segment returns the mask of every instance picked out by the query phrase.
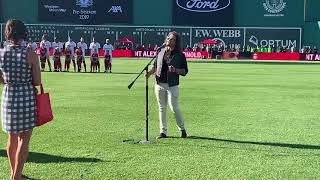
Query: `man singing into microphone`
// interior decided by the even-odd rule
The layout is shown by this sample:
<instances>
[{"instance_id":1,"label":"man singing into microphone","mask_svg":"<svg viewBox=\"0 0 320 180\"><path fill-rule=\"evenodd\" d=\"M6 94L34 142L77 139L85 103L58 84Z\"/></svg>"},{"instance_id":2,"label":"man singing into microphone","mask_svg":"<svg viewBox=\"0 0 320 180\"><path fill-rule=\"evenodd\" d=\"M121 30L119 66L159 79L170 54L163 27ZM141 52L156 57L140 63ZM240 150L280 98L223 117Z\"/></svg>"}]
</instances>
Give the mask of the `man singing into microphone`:
<instances>
[{"instance_id":1,"label":"man singing into microphone","mask_svg":"<svg viewBox=\"0 0 320 180\"><path fill-rule=\"evenodd\" d=\"M154 72L156 76L155 93L157 98L159 109L160 129L160 133L157 138L167 138L167 115L166 111L168 102L171 110L174 114L176 121L177 126L180 131L181 138L186 138L187 134L184 125L184 120L178 104L179 88L179 75L185 76L188 72L188 70L186 58L182 51L181 36L176 32L170 32L165 40L165 47L161 49L157 56L154 66L146 75L148 79Z\"/></svg>"}]
</instances>

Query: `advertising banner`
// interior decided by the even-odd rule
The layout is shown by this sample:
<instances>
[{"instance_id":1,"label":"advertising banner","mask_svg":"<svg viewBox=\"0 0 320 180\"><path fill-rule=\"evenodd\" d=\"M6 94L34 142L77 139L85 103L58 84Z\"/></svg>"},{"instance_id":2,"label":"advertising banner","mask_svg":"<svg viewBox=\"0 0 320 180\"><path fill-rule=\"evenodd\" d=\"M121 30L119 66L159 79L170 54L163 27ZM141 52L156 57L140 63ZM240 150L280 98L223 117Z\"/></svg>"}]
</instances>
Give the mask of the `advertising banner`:
<instances>
[{"instance_id":1,"label":"advertising banner","mask_svg":"<svg viewBox=\"0 0 320 180\"><path fill-rule=\"evenodd\" d=\"M246 28L246 34L245 43L251 47L273 47L277 48L278 47L289 48L289 50L292 46L294 50L297 51L302 48L301 47L301 29L297 28L291 28L293 29L287 28L282 29L276 28L268 28L264 29L260 28Z\"/></svg>"},{"instance_id":2,"label":"advertising banner","mask_svg":"<svg viewBox=\"0 0 320 180\"><path fill-rule=\"evenodd\" d=\"M310 61L320 61L320 54L305 54L305 60Z\"/></svg>"},{"instance_id":3,"label":"advertising banner","mask_svg":"<svg viewBox=\"0 0 320 180\"><path fill-rule=\"evenodd\" d=\"M259 27L262 26L267 27L265 26L278 27L284 27L301 26L303 23L303 19L304 13L303 15L304 0L270 0L248 1L240 0L235 2L235 7L237 7L236 12L237 24L243 26L255 26Z\"/></svg>"},{"instance_id":4,"label":"advertising banner","mask_svg":"<svg viewBox=\"0 0 320 180\"><path fill-rule=\"evenodd\" d=\"M54 0L56 1L48 0L38 0L38 18L40 22L55 22L57 23L62 22L74 24L96 24L115 23L119 23L132 24L132 0L110 0L106 1L102 0L67 0L69 1L61 0Z\"/></svg>"},{"instance_id":5,"label":"advertising banner","mask_svg":"<svg viewBox=\"0 0 320 180\"><path fill-rule=\"evenodd\" d=\"M208 58L209 55L208 52L201 52L187 51L182 52L184 53L187 59L191 58L195 59L193 58L199 59L204 58ZM134 56L137 57L152 57L156 56L157 52L155 51L134 51Z\"/></svg>"},{"instance_id":6,"label":"advertising banner","mask_svg":"<svg viewBox=\"0 0 320 180\"><path fill-rule=\"evenodd\" d=\"M58 41L65 42L67 41L69 36L77 43L82 36L86 43L90 43L93 36L102 46L105 42L105 39L109 39L112 44L116 43L118 39L127 38L133 41L130 47L134 48L140 45L144 45L146 49L149 43L152 47L156 45L162 45L167 34L172 31L176 31L181 35L183 47L189 46L193 47L194 44L199 44L202 40L212 39L220 45L230 48L240 47L241 48L248 45L253 48L257 47L278 47L289 48L293 47L295 51L301 49L301 28L261 28L227 27L205 28L176 27L154 26L147 27L137 26L110 26L104 25L98 26L58 25L52 25L45 24L41 25L27 25L28 37L34 37L36 42L40 42L42 34L47 34L49 41L53 41L54 37L58 37Z\"/></svg>"},{"instance_id":7,"label":"advertising banner","mask_svg":"<svg viewBox=\"0 0 320 180\"><path fill-rule=\"evenodd\" d=\"M230 26L228 27L234 26L234 18L233 14L234 0L172 0L173 5L172 12L172 19L173 25L178 25L201 26L206 27L211 26Z\"/></svg>"},{"instance_id":8,"label":"advertising banner","mask_svg":"<svg viewBox=\"0 0 320 180\"><path fill-rule=\"evenodd\" d=\"M240 46L241 48L244 44L244 28L231 28L227 27L229 28L192 28L192 44L198 43L203 40L206 39L211 39L215 41L220 45L224 46L225 47L235 47Z\"/></svg>"},{"instance_id":9,"label":"advertising banner","mask_svg":"<svg viewBox=\"0 0 320 180\"><path fill-rule=\"evenodd\" d=\"M49 37L49 41L53 41L54 37L57 37L59 41L67 41L69 35L74 41L78 41L82 36L87 43L91 41L92 37L95 37L98 42L103 44L107 37L111 42L115 42L117 39L126 38L132 39L134 44L142 44L146 45L150 44L154 46L155 44L160 45L163 43L165 38L168 33L172 31L176 31L181 34L183 43L185 45L189 45L190 41L190 28L183 28L161 27L142 27L118 26L119 27L112 26L79 26L75 25L71 26L63 25L27 25L28 37L35 37L35 41L40 41L43 34L47 34Z\"/></svg>"}]
</instances>

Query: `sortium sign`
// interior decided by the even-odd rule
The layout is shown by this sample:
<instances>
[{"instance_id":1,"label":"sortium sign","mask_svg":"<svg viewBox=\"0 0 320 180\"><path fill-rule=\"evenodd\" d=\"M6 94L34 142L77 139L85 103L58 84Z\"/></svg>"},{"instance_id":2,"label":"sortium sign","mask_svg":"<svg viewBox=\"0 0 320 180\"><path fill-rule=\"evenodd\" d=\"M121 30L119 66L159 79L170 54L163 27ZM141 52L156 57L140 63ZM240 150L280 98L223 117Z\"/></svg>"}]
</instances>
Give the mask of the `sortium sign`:
<instances>
[{"instance_id":1,"label":"sortium sign","mask_svg":"<svg viewBox=\"0 0 320 180\"><path fill-rule=\"evenodd\" d=\"M287 3L282 0L265 0L265 3L264 1L263 6L267 13L264 14L264 16L284 16L283 12L286 7Z\"/></svg>"}]
</instances>

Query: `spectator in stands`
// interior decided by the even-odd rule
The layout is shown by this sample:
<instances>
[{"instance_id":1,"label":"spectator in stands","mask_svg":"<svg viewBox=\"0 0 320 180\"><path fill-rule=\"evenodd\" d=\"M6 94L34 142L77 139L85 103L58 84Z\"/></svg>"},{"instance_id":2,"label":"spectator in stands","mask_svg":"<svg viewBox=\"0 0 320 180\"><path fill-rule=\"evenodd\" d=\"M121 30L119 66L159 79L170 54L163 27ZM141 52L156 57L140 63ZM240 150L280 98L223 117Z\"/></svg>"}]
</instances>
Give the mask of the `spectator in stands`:
<instances>
[{"instance_id":1,"label":"spectator in stands","mask_svg":"<svg viewBox=\"0 0 320 180\"><path fill-rule=\"evenodd\" d=\"M159 45L155 44L153 50L153 51L157 51L159 47L157 46Z\"/></svg>"},{"instance_id":2,"label":"spectator in stands","mask_svg":"<svg viewBox=\"0 0 320 180\"><path fill-rule=\"evenodd\" d=\"M153 46L152 48L151 44L148 44L148 46L147 50L149 51L153 51Z\"/></svg>"},{"instance_id":3,"label":"spectator in stands","mask_svg":"<svg viewBox=\"0 0 320 180\"><path fill-rule=\"evenodd\" d=\"M192 48L188 45L186 45L185 50L188 51L192 51Z\"/></svg>"},{"instance_id":4,"label":"spectator in stands","mask_svg":"<svg viewBox=\"0 0 320 180\"><path fill-rule=\"evenodd\" d=\"M40 45L41 47L43 43L43 46L46 50L46 54L45 54L47 62L49 67L49 71L52 72L51 68L50 57L50 52L51 44L48 40L47 41L48 37L45 33L42 37L42 42L41 40Z\"/></svg>"},{"instance_id":5,"label":"spectator in stands","mask_svg":"<svg viewBox=\"0 0 320 180\"><path fill-rule=\"evenodd\" d=\"M317 47L315 45L313 48L313 54L317 54L318 52Z\"/></svg>"},{"instance_id":6,"label":"spectator in stands","mask_svg":"<svg viewBox=\"0 0 320 180\"><path fill-rule=\"evenodd\" d=\"M157 99L159 108L160 126L160 133L158 138L167 138L167 115L166 111L168 101L170 108L173 112L175 116L176 122L182 138L186 138L187 134L184 125L184 120L180 111L178 102L179 90L179 75L185 76L188 72L188 70L186 58L182 51L181 37L178 33L174 32L170 32L166 38L165 43L166 47L161 50L157 56L154 66L146 75L147 79L153 74L157 75L156 76L155 92Z\"/></svg>"}]
</instances>

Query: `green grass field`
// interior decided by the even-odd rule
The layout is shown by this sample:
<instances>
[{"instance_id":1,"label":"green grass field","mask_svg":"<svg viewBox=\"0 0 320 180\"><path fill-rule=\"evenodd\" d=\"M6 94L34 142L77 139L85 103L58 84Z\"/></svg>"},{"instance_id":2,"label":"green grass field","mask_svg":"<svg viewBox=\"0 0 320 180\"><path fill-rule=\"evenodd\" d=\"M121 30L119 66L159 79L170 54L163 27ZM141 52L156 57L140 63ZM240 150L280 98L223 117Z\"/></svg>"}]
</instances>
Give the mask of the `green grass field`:
<instances>
[{"instance_id":1,"label":"green grass field","mask_svg":"<svg viewBox=\"0 0 320 180\"><path fill-rule=\"evenodd\" d=\"M113 62L113 74L95 73L42 73L44 87L50 94L55 118L53 122L35 129L31 143L29 159L26 164L24 174L35 179L48 180L95 179L318 179L320 164L320 66L307 64L273 64L189 63L189 75L181 79L180 90L180 105L185 118L187 131L189 138L181 139L171 112L169 112L169 138L157 140L159 122L155 97L153 91L153 78L150 82L150 139L155 140L156 144L146 145L133 143L144 139L145 129L145 82L142 76L131 90L127 89L128 84L134 79L148 61L142 60L115 60ZM6 180L9 176L9 167L5 152L6 134L0 133L0 177Z\"/></svg>"}]
</instances>

